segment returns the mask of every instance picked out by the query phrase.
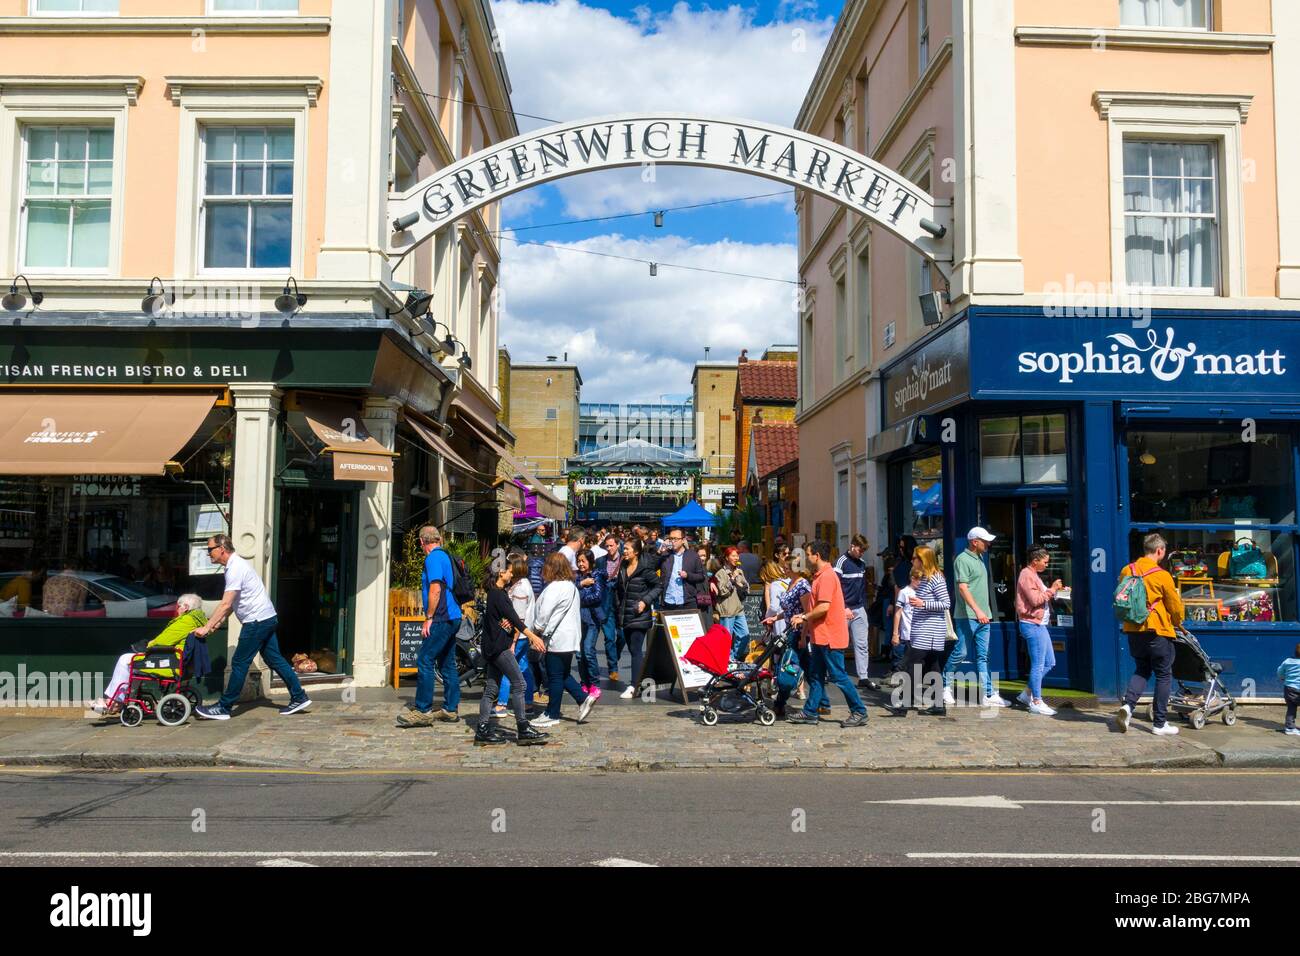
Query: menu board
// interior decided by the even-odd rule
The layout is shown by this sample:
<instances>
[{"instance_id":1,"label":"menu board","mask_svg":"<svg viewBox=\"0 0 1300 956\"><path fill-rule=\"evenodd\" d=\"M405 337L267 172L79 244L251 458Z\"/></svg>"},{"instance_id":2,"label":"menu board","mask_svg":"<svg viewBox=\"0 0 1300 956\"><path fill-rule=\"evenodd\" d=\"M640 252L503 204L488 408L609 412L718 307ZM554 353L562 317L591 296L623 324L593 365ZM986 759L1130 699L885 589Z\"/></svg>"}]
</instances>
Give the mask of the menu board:
<instances>
[{"instance_id":1,"label":"menu board","mask_svg":"<svg viewBox=\"0 0 1300 956\"><path fill-rule=\"evenodd\" d=\"M401 676L417 673L417 664L420 647L424 639L423 632L424 616L398 616L393 619L394 654L393 659L393 687L399 686Z\"/></svg>"}]
</instances>

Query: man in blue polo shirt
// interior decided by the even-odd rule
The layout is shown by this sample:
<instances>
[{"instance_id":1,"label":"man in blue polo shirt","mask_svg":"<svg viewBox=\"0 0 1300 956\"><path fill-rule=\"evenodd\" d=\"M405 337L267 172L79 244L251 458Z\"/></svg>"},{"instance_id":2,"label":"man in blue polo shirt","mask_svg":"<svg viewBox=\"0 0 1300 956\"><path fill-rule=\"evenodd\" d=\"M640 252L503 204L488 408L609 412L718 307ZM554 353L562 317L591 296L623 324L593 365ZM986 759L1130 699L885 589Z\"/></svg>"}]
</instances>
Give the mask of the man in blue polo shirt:
<instances>
[{"instance_id":1,"label":"man in blue polo shirt","mask_svg":"<svg viewBox=\"0 0 1300 956\"><path fill-rule=\"evenodd\" d=\"M460 681L455 658L455 638L460 626L462 613L453 596L454 572L450 556L442 547L443 539L440 531L431 525L420 529L419 538L425 557L422 579L422 594L425 616L423 631L424 636L417 659L417 688L413 708L403 711L396 721L398 727L407 728L432 725L435 721L456 722L460 697ZM444 687L444 707L438 711L433 709L436 676L440 672Z\"/></svg>"}]
</instances>

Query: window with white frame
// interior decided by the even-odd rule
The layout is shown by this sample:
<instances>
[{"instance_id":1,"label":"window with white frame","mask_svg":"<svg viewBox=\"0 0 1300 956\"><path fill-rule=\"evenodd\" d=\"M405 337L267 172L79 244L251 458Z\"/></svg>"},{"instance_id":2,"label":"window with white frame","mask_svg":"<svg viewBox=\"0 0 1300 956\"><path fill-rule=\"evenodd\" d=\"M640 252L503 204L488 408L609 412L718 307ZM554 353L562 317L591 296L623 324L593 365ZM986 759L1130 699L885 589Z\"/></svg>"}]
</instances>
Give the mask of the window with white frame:
<instances>
[{"instance_id":1,"label":"window with white frame","mask_svg":"<svg viewBox=\"0 0 1300 956\"><path fill-rule=\"evenodd\" d=\"M20 258L24 269L108 269L110 255L113 177L114 129L110 126L31 126L24 130L24 157L22 178L21 225L22 252Z\"/></svg>"},{"instance_id":2,"label":"window with white frame","mask_svg":"<svg viewBox=\"0 0 1300 956\"><path fill-rule=\"evenodd\" d=\"M200 228L204 269L285 269L291 266L293 225L295 132L293 126L209 126L203 130L203 191Z\"/></svg>"},{"instance_id":3,"label":"window with white frame","mask_svg":"<svg viewBox=\"0 0 1300 956\"><path fill-rule=\"evenodd\" d=\"M871 339L872 332L870 251L869 246L858 251L855 260L855 343L854 348L856 364L859 369L864 368L870 363Z\"/></svg>"},{"instance_id":4,"label":"window with white frame","mask_svg":"<svg viewBox=\"0 0 1300 956\"><path fill-rule=\"evenodd\" d=\"M31 0L31 13L35 16L49 16L78 15L91 16L114 15L119 14L119 0Z\"/></svg>"},{"instance_id":5,"label":"window with white frame","mask_svg":"<svg viewBox=\"0 0 1300 956\"><path fill-rule=\"evenodd\" d=\"M842 275L835 281L834 310L835 357L834 366L834 382L837 384L843 380L852 360L851 345L849 338L849 329L846 278Z\"/></svg>"},{"instance_id":6,"label":"window with white frame","mask_svg":"<svg viewBox=\"0 0 1300 956\"><path fill-rule=\"evenodd\" d=\"M928 13L928 0L917 0L917 26L918 48L918 75L924 72L928 65L930 56L930 27Z\"/></svg>"},{"instance_id":7,"label":"window with white frame","mask_svg":"<svg viewBox=\"0 0 1300 956\"><path fill-rule=\"evenodd\" d=\"M1124 163L1125 268L1127 285L1166 289L1214 291L1218 285L1217 147L1210 143L1164 142L1124 139Z\"/></svg>"},{"instance_id":8,"label":"window with white frame","mask_svg":"<svg viewBox=\"0 0 1300 956\"><path fill-rule=\"evenodd\" d=\"M298 13L298 0L208 0L209 12L215 15L222 15L251 13L294 14Z\"/></svg>"},{"instance_id":9,"label":"window with white frame","mask_svg":"<svg viewBox=\"0 0 1300 956\"><path fill-rule=\"evenodd\" d=\"M1139 26L1163 28L1209 29L1211 18L1210 0L1120 0L1121 24L1125 26Z\"/></svg>"}]
</instances>

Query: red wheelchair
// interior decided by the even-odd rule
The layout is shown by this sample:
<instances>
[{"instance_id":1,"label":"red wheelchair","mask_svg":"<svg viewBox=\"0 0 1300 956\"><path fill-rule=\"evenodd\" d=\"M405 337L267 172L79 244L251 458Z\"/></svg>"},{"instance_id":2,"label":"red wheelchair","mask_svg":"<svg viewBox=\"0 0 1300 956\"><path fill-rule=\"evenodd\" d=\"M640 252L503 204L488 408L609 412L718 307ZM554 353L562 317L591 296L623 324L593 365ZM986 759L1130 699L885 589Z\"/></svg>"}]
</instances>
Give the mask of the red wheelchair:
<instances>
[{"instance_id":1,"label":"red wheelchair","mask_svg":"<svg viewBox=\"0 0 1300 956\"><path fill-rule=\"evenodd\" d=\"M147 649L132 658L128 680L113 691L113 700L120 709L119 718L124 727L138 727L146 716L151 716L164 726L178 726L187 722L194 708L202 704L202 695L191 683L184 669L184 657L185 641L174 647Z\"/></svg>"}]
</instances>

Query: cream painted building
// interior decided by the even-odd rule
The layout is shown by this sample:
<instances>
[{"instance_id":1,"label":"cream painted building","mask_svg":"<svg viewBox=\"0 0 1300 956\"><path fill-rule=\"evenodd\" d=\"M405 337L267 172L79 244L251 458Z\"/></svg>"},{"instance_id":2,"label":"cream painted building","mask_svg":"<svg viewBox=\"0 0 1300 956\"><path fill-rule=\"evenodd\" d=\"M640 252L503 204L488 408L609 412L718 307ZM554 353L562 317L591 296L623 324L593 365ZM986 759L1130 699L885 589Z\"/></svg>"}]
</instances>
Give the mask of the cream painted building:
<instances>
[{"instance_id":1,"label":"cream painted building","mask_svg":"<svg viewBox=\"0 0 1300 956\"><path fill-rule=\"evenodd\" d=\"M581 374L576 364L557 358L540 363L516 363L511 366L510 425L516 436L515 453L519 459L549 491L552 497L561 502L566 501L568 484L567 460L577 454L582 380Z\"/></svg>"},{"instance_id":2,"label":"cream painted building","mask_svg":"<svg viewBox=\"0 0 1300 956\"><path fill-rule=\"evenodd\" d=\"M703 361L695 364L692 374L692 403L695 413L696 456L704 462L700 483L700 500L702 505L712 511L720 510L724 494L735 493L735 444L734 401L738 371L737 362Z\"/></svg>"},{"instance_id":3,"label":"cream painted building","mask_svg":"<svg viewBox=\"0 0 1300 956\"><path fill-rule=\"evenodd\" d=\"M393 660L389 607L390 562L405 530L430 522L495 542L499 507L518 504L508 428L498 418L497 312L499 207L485 207L398 263L387 258L390 196L464 156L516 134L507 70L486 0L0 0L0 165L11 184L0 192L0 269L24 295L6 302L22 318L0 331L0 400L16 433L95 435L79 448L45 443L28 459L0 450L0 581L31 581L0 622L0 667L18 660L36 668L56 632L65 651L99 668L126 643L154 633L177 593L192 589L211 601L222 589L201 548L207 534L224 529L268 583L278 605L282 648L318 657L319 668L374 686L388 681Z\"/></svg>"},{"instance_id":4,"label":"cream painted building","mask_svg":"<svg viewBox=\"0 0 1300 956\"><path fill-rule=\"evenodd\" d=\"M933 265L856 215L815 196L799 197L799 258L808 293L800 321L800 530L828 521L867 534L875 549L909 533L950 559L977 522L999 534L993 552L995 670L1017 671L1014 610L1005 605L1029 546L1045 545L1071 596L1053 609L1058 681L1114 695L1122 685L1125 654L1108 605L1116 574L1146 533L1160 528L1188 567L1205 567L1209 582L1183 589L1211 633L1202 641L1227 672L1275 685L1267 660L1293 645L1300 619L1296 593L1294 421L1300 396L1300 201L1290 172L1300 160L1300 4L1278 0L852 0L844 7L795 126L853 148L897 170L951 208L953 262ZM919 297L932 290L947 293L940 323L925 324ZM1246 578L1228 556L1245 538L1261 555ZM1242 443L1243 420L1268 438Z\"/></svg>"}]
</instances>

